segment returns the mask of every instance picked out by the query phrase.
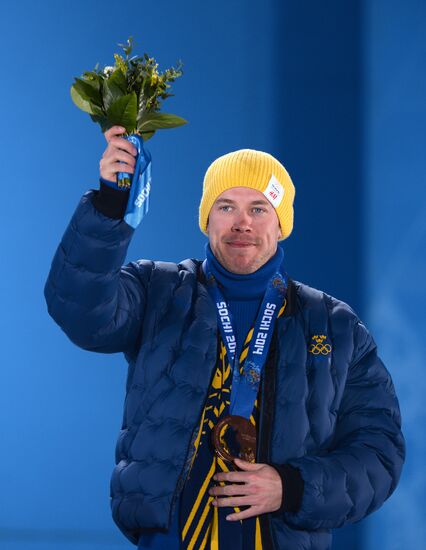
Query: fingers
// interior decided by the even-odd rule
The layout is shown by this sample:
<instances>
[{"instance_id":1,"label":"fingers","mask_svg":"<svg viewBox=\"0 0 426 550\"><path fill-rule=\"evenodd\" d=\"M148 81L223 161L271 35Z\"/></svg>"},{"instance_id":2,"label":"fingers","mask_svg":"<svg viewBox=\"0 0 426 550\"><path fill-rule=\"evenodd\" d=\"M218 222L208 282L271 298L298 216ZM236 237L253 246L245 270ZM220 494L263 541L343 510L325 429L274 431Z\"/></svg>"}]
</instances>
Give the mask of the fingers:
<instances>
[{"instance_id":1,"label":"fingers","mask_svg":"<svg viewBox=\"0 0 426 550\"><path fill-rule=\"evenodd\" d=\"M124 138L115 136L110 139L106 151L110 150L119 149L126 151L130 155L136 156L137 150L135 146L130 142Z\"/></svg>"},{"instance_id":2,"label":"fingers","mask_svg":"<svg viewBox=\"0 0 426 550\"><path fill-rule=\"evenodd\" d=\"M256 471L262 468L263 464L259 463L252 463L235 457L234 461L235 465L239 468L243 470L252 471Z\"/></svg>"},{"instance_id":3,"label":"fingers","mask_svg":"<svg viewBox=\"0 0 426 550\"><path fill-rule=\"evenodd\" d=\"M282 484L281 479L275 468L265 464L255 464L245 463L250 465L251 471L229 472L221 472L214 475L213 479L220 483L228 482L228 484L214 486L209 489L209 494L214 497L213 505L220 507L227 507L249 506L249 509L231 515L226 518L232 521L236 521L264 513L275 511L281 506L282 500ZM257 466L256 471L251 470L253 466Z\"/></svg>"},{"instance_id":4,"label":"fingers","mask_svg":"<svg viewBox=\"0 0 426 550\"><path fill-rule=\"evenodd\" d=\"M237 513L233 513L226 516L226 520L231 521L236 521L245 519L259 515L264 512L260 510L260 508L256 506L252 506L246 510Z\"/></svg>"},{"instance_id":5,"label":"fingers","mask_svg":"<svg viewBox=\"0 0 426 550\"><path fill-rule=\"evenodd\" d=\"M126 131L124 127L118 126L113 126L104 133L104 137L108 143L110 141L112 137L124 134Z\"/></svg>"},{"instance_id":6,"label":"fingers","mask_svg":"<svg viewBox=\"0 0 426 550\"><path fill-rule=\"evenodd\" d=\"M236 483L247 483L251 479L252 475L251 473L238 471L234 471L230 472L221 472L214 475L213 478L216 481L224 481Z\"/></svg>"},{"instance_id":7,"label":"fingers","mask_svg":"<svg viewBox=\"0 0 426 550\"><path fill-rule=\"evenodd\" d=\"M234 507L249 506L253 505L253 500L252 496L238 496L240 497L217 498L212 501L213 506L220 507Z\"/></svg>"},{"instance_id":8,"label":"fingers","mask_svg":"<svg viewBox=\"0 0 426 550\"><path fill-rule=\"evenodd\" d=\"M106 180L111 181L115 181L118 173L121 172L130 174L134 174L134 167L122 163L116 162L118 163L112 163L101 166L100 171L100 177Z\"/></svg>"},{"instance_id":9,"label":"fingers","mask_svg":"<svg viewBox=\"0 0 426 550\"><path fill-rule=\"evenodd\" d=\"M118 172L125 172L133 174L136 162L137 150L133 144L127 140L118 136L122 133L123 127L115 126L106 132L105 136L108 142L108 145L104 152L99 165L101 178L111 181L115 181Z\"/></svg>"},{"instance_id":10,"label":"fingers","mask_svg":"<svg viewBox=\"0 0 426 550\"><path fill-rule=\"evenodd\" d=\"M137 163L134 155L121 149L112 147L105 152L102 158L114 162L120 161L127 164L133 167Z\"/></svg>"},{"instance_id":11,"label":"fingers","mask_svg":"<svg viewBox=\"0 0 426 550\"><path fill-rule=\"evenodd\" d=\"M127 153L117 150L107 153L105 153L100 162L100 174L101 178L111 181L115 181L118 172L125 172L133 174L135 169L135 158Z\"/></svg>"},{"instance_id":12,"label":"fingers","mask_svg":"<svg viewBox=\"0 0 426 550\"><path fill-rule=\"evenodd\" d=\"M253 489L249 485L245 484L232 484L234 485L216 486L209 488L209 494L216 497L219 496L238 495L242 496L243 495L249 495L254 493Z\"/></svg>"}]
</instances>

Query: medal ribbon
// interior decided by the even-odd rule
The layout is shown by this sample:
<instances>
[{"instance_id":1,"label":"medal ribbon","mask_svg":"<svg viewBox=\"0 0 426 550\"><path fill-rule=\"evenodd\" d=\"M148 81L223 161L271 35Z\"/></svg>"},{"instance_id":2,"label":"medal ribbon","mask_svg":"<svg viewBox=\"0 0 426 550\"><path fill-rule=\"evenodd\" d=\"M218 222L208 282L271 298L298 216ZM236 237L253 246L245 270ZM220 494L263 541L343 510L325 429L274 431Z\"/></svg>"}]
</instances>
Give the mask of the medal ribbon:
<instances>
[{"instance_id":1,"label":"medal ribbon","mask_svg":"<svg viewBox=\"0 0 426 550\"><path fill-rule=\"evenodd\" d=\"M207 263L206 271L208 284L208 290L216 306L220 331L226 349L233 373L231 397L229 411L230 415L238 415L249 419L256 399L260 383L262 371L265 364L272 338L274 326L287 289L287 278L284 273L278 272L270 279L265 292L254 327L249 349L240 374L239 362L236 358L236 339L232 315L214 277L211 273Z\"/></svg>"},{"instance_id":2,"label":"medal ribbon","mask_svg":"<svg viewBox=\"0 0 426 550\"><path fill-rule=\"evenodd\" d=\"M143 137L133 134L125 138L136 146L138 152L135 170L132 178L128 202L124 218L125 222L132 227L136 228L148 211L149 205L149 197L151 189L151 165L152 161L151 154L143 147ZM118 185L125 180L129 180L131 176L127 173L120 172L117 176Z\"/></svg>"}]
</instances>

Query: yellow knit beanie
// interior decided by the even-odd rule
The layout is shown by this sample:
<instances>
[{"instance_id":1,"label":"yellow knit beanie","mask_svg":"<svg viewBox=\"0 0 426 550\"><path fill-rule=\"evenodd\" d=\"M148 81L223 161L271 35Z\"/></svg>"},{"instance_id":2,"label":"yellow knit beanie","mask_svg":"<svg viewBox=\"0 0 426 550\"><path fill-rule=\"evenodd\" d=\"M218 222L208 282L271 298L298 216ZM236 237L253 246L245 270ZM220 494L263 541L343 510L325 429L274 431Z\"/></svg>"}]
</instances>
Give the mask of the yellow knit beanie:
<instances>
[{"instance_id":1,"label":"yellow knit beanie","mask_svg":"<svg viewBox=\"0 0 426 550\"><path fill-rule=\"evenodd\" d=\"M288 173L282 164L269 153L250 149L242 149L224 155L216 159L208 168L204 178L203 187L203 193L199 209L199 223L201 231L207 234L207 226L209 213L215 201L222 192L233 187L246 187L261 191L275 208L280 224L282 235L280 240L287 238L291 233L293 226L293 204L295 193L295 188Z\"/></svg>"}]
</instances>

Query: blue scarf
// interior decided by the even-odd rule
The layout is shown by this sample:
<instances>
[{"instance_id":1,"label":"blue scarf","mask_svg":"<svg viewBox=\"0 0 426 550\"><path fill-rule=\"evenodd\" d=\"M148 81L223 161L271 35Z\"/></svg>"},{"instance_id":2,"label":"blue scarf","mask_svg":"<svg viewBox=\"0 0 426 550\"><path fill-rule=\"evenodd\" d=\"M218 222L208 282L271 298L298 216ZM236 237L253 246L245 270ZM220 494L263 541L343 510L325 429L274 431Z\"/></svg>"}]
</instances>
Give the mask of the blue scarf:
<instances>
[{"instance_id":1,"label":"blue scarf","mask_svg":"<svg viewBox=\"0 0 426 550\"><path fill-rule=\"evenodd\" d=\"M206 255L212 273L220 287L232 313L235 324L235 329L237 341L237 356L239 356L244 341L249 330L253 325L267 285L272 276L277 272L284 261L284 251L279 245L275 254L266 263L253 273L249 274L236 274L229 271L223 267L214 255L209 243L205 247ZM203 263L203 271L205 267L205 263Z\"/></svg>"}]
</instances>

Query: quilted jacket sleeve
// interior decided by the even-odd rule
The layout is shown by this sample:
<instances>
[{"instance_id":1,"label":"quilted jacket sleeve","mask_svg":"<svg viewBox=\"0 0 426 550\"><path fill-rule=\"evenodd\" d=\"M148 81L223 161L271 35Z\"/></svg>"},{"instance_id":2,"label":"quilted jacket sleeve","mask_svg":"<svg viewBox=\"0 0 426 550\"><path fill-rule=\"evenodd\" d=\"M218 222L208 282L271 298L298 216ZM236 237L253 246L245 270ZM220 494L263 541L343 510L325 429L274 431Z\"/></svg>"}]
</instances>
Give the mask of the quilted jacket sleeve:
<instances>
[{"instance_id":1,"label":"quilted jacket sleeve","mask_svg":"<svg viewBox=\"0 0 426 550\"><path fill-rule=\"evenodd\" d=\"M114 219L105 215L95 208L92 201L97 195L97 191L89 191L82 198L73 215L54 256L44 291L49 313L58 324L75 344L87 350L109 353L131 351L139 335L144 312L146 280L149 278L150 270L147 264L144 269L133 263L122 266L134 230L121 219Z\"/></svg>"},{"instance_id":2,"label":"quilted jacket sleeve","mask_svg":"<svg viewBox=\"0 0 426 550\"><path fill-rule=\"evenodd\" d=\"M284 513L285 522L297 528L308 529L334 528L359 520L379 507L391 495L399 479L405 455L405 447L401 427L399 407L391 378L378 355L374 341L363 324L357 320L354 330L354 352L339 410L334 441L329 453L324 456L309 456L289 461L290 465L299 469L304 482L304 488L301 506L297 513Z\"/></svg>"}]
</instances>

